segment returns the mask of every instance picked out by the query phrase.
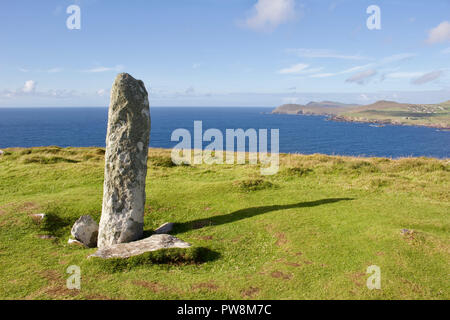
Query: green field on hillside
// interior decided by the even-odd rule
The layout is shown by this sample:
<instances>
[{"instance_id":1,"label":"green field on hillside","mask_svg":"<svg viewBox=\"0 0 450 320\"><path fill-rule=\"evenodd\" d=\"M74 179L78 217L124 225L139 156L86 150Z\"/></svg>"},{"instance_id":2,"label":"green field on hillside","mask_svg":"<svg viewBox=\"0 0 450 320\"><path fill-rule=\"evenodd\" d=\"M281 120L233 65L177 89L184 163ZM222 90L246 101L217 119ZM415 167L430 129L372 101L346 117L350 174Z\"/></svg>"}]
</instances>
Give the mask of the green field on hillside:
<instances>
[{"instance_id":1,"label":"green field on hillside","mask_svg":"<svg viewBox=\"0 0 450 320\"><path fill-rule=\"evenodd\" d=\"M382 108L362 107L354 109L356 110L341 113L340 116L352 120L367 122L373 122L377 121L395 124L408 125L419 125L443 128L450 128L450 102L447 102L436 105L412 105L392 104L391 108L389 106Z\"/></svg>"},{"instance_id":2,"label":"green field on hillside","mask_svg":"<svg viewBox=\"0 0 450 320\"><path fill-rule=\"evenodd\" d=\"M450 101L445 102L438 104L411 104L399 103L392 101L379 101L369 105L358 106L354 105L346 105L335 102L312 102L306 105L290 104L282 105L275 109L272 113L277 114L293 114L316 115L327 115L332 120L339 121L402 125L425 126L448 130L450 129Z\"/></svg>"},{"instance_id":3,"label":"green field on hillside","mask_svg":"<svg viewBox=\"0 0 450 320\"><path fill-rule=\"evenodd\" d=\"M450 299L450 163L448 159L405 158L396 160L381 158L361 158L319 155L281 155L281 168L277 175L261 177L258 165L195 165L174 166L170 159L170 150L150 149L145 220L146 235L165 222L177 223L172 234L200 249L186 259L180 259L178 251L164 253L164 259L134 260L121 264L87 259L95 250L67 244L72 224L82 215L90 214L99 222L101 210L104 164L104 148L69 148L48 147L28 149L6 149L0 162L0 299ZM66 289L67 269L70 265L79 265L82 273L81 291ZM369 290L365 284L370 275L365 272L370 265L379 266L381 271L381 290ZM35 213L47 213L44 222L36 222L29 216Z\"/></svg>"}]
</instances>

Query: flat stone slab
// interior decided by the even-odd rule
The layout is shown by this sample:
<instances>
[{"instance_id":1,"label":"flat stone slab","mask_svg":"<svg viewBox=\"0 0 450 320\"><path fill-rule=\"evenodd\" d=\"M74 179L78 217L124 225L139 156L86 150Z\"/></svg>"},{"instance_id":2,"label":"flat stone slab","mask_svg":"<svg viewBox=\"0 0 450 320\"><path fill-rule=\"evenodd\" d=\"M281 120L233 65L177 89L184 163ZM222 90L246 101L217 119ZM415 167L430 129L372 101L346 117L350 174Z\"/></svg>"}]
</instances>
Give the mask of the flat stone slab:
<instances>
[{"instance_id":1,"label":"flat stone slab","mask_svg":"<svg viewBox=\"0 0 450 320\"><path fill-rule=\"evenodd\" d=\"M175 223L165 223L162 225L153 232L156 234L167 234L171 232L173 228L174 224Z\"/></svg>"},{"instance_id":2,"label":"flat stone slab","mask_svg":"<svg viewBox=\"0 0 450 320\"><path fill-rule=\"evenodd\" d=\"M90 257L96 257L105 259L114 258L127 258L143 254L147 252L156 251L161 249L180 248L188 248L192 245L173 236L166 234L155 234L150 237L145 239L133 242L111 245L111 246L98 249L96 253L89 256Z\"/></svg>"}]
</instances>

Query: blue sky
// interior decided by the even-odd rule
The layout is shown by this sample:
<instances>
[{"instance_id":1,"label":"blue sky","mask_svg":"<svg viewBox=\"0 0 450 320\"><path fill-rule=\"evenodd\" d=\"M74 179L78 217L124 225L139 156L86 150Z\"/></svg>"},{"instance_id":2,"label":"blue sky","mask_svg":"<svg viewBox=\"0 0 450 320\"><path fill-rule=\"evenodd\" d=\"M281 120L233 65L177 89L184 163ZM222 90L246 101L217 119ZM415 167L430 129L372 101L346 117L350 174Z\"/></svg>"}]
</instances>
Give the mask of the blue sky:
<instances>
[{"instance_id":1,"label":"blue sky","mask_svg":"<svg viewBox=\"0 0 450 320\"><path fill-rule=\"evenodd\" d=\"M54 1L17 0L0 2L0 34L2 46L0 53L0 107L31 106L108 106L109 90L117 72L127 72L144 81L150 93L150 103L154 106L276 106L286 102L303 103L313 100L330 100L366 104L382 99L421 103L435 103L450 99L450 0L419 1L339 0L141 0L126 1L86 0ZM66 8L74 4L81 8L81 30L68 30ZM365 10L371 5L378 5L381 11L381 30L369 30L366 23L370 15Z\"/></svg>"}]
</instances>

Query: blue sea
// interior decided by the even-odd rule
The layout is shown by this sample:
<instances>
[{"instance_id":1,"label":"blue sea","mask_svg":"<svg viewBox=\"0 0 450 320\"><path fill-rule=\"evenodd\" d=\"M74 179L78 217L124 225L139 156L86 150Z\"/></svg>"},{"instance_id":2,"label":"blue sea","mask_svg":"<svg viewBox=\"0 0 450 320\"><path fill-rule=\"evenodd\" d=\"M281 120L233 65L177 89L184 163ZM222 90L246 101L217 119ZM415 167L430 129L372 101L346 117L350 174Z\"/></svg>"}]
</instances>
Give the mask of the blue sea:
<instances>
[{"instance_id":1,"label":"blue sea","mask_svg":"<svg viewBox=\"0 0 450 320\"><path fill-rule=\"evenodd\" d=\"M414 156L450 158L450 133L431 128L407 126L387 126L379 128L364 124L327 121L325 117L317 116L271 115L273 108L241 107L151 107L152 126L150 147L173 148L178 142L171 142L171 133L178 128L185 128L193 133L194 120L203 120L203 130L214 128L220 129L225 134L225 129L280 129L280 152L287 153L343 155L388 157L392 158ZM0 108L0 148L45 146L54 145L65 147L105 146L108 108Z\"/></svg>"}]
</instances>

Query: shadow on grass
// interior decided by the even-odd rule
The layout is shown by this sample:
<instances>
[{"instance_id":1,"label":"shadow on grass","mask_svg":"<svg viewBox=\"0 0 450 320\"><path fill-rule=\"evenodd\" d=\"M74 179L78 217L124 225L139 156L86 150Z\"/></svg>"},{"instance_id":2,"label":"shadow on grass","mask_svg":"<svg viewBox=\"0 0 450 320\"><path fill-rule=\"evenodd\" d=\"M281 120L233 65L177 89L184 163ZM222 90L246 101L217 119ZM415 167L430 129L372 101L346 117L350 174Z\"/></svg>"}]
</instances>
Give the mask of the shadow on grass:
<instances>
[{"instance_id":1,"label":"shadow on grass","mask_svg":"<svg viewBox=\"0 0 450 320\"><path fill-rule=\"evenodd\" d=\"M54 212L48 212L39 227L43 231L48 235L54 236L59 238L64 236L70 228L72 224L71 219L64 217L60 216Z\"/></svg>"},{"instance_id":2,"label":"shadow on grass","mask_svg":"<svg viewBox=\"0 0 450 320\"><path fill-rule=\"evenodd\" d=\"M328 199L324 199L306 202L301 202L293 204L283 205L277 205L254 207L243 209L227 214L217 216L213 216L209 218L199 219L183 223L175 223L173 234L183 233L193 229L199 229L208 226L215 225L221 225L237 221L259 215L275 211L297 208L302 208L313 207L337 202L355 200L352 198L330 198Z\"/></svg>"}]
</instances>

